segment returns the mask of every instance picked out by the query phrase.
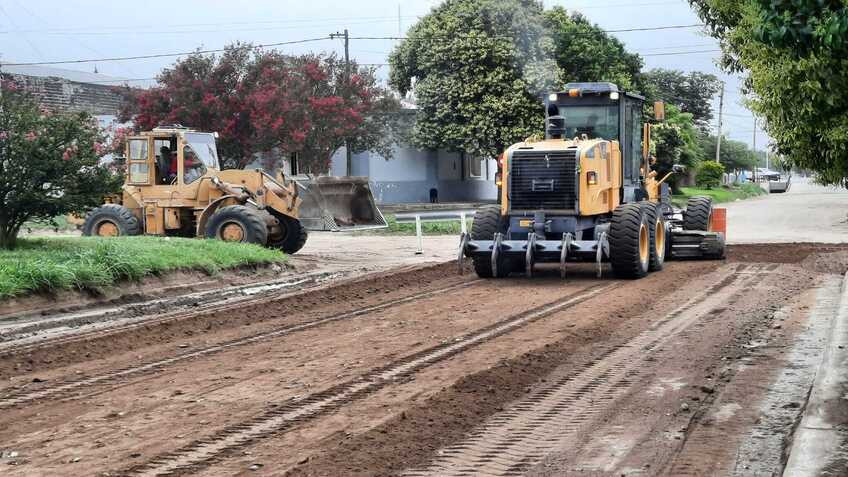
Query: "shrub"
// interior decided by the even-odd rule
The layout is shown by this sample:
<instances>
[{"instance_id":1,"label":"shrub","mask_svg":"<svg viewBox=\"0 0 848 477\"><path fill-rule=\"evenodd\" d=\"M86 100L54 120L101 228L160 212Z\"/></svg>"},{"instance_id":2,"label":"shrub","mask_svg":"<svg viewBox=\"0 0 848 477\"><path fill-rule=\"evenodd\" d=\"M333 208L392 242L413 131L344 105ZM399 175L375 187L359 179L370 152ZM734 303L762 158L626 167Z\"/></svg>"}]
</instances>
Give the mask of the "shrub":
<instances>
[{"instance_id":1,"label":"shrub","mask_svg":"<svg viewBox=\"0 0 848 477\"><path fill-rule=\"evenodd\" d=\"M696 182L699 187L710 189L718 186L721 184L723 175L725 173L725 169L723 165L719 163L711 161L705 161L699 166L696 177Z\"/></svg>"}]
</instances>

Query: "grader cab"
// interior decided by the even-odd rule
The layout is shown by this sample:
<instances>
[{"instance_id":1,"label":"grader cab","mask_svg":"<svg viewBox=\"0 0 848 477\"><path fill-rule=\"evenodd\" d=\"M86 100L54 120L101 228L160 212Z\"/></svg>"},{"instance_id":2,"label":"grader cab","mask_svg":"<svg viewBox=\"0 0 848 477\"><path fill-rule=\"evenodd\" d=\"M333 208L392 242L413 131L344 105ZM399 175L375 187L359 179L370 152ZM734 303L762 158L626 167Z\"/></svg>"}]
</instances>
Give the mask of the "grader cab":
<instances>
[{"instance_id":1,"label":"grader cab","mask_svg":"<svg viewBox=\"0 0 848 477\"><path fill-rule=\"evenodd\" d=\"M280 249L288 253L295 253L303 247L307 239L307 227L300 213L303 191L309 191L309 184L299 184L284 177L281 173L274 177L261 170L221 170L214 134L196 131L178 126L159 127L128 138L126 149L127 172L122 194L88 213L82 226L83 234L97 236L146 235L198 237L214 238L228 241L252 243ZM324 220L318 221L311 217L307 222L320 222L321 226L334 217L325 211L312 210ZM383 218L370 199L375 211L365 215L373 221ZM360 218L355 225L366 225ZM338 218L343 221L353 222L348 218ZM320 192L313 190L311 198Z\"/></svg>"},{"instance_id":2,"label":"grader cab","mask_svg":"<svg viewBox=\"0 0 848 477\"><path fill-rule=\"evenodd\" d=\"M620 90L612 83L571 83L564 91L551 93L546 101L546 139L529 139L512 146L504 153L500 205L486 206L476 213L470 235L463 235L459 259L470 256L478 276L500 278L519 271L532 275L538 262L557 262L564 277L567 263L575 261L597 262L600 275L601 263L608 261L617 277L640 278L653 271L662 269L666 257L722 258L724 251L724 237L719 233L711 232L712 204L710 198L692 198L686 210L675 209L671 204L668 186L651 169L649 150L650 126L642 122L643 97Z\"/></svg>"}]
</instances>

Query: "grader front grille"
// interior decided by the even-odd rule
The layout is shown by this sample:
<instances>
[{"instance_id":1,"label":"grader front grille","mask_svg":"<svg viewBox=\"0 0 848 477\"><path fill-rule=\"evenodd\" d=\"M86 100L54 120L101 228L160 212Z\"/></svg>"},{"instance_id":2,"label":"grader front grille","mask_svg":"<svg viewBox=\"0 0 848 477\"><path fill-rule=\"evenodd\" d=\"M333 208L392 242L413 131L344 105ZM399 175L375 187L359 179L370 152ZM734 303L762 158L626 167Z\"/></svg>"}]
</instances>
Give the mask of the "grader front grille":
<instances>
[{"instance_id":1,"label":"grader front grille","mask_svg":"<svg viewBox=\"0 0 848 477\"><path fill-rule=\"evenodd\" d=\"M578 196L577 183L577 149L552 152L534 151L515 151L510 162L509 191L510 209L514 211L543 211L576 212Z\"/></svg>"}]
</instances>

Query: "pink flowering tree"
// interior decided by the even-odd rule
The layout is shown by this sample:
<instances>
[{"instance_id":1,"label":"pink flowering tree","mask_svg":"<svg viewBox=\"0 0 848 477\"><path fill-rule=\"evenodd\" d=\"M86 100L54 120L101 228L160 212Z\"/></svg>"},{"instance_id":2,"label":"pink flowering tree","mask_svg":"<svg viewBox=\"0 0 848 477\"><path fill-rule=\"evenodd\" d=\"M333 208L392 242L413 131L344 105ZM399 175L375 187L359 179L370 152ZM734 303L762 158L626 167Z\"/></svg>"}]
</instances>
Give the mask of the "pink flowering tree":
<instances>
[{"instance_id":1,"label":"pink flowering tree","mask_svg":"<svg viewBox=\"0 0 848 477\"><path fill-rule=\"evenodd\" d=\"M101 203L104 196L119 191L122 178L100 164L100 158L108 152L96 121L85 113L55 114L40 109L35 101L7 82L1 85L0 108L0 248L14 249L19 229L28 221L49 221L58 216L70 213L79 213Z\"/></svg>"},{"instance_id":2,"label":"pink flowering tree","mask_svg":"<svg viewBox=\"0 0 848 477\"><path fill-rule=\"evenodd\" d=\"M373 69L351 65L351 80L347 82L343 63L334 55L313 55L291 56L274 51L254 51L247 45L234 44L219 56L192 55L178 62L159 76L160 87L144 90L123 89L128 100L119 118L122 122L133 121L137 130L148 130L161 124L179 124L201 130L220 133L219 152L225 168L242 168L252 162L256 153L298 153L301 166L315 172L327 172L330 156L348 140L355 152L374 150L391 158L399 102L379 85Z\"/></svg>"}]
</instances>

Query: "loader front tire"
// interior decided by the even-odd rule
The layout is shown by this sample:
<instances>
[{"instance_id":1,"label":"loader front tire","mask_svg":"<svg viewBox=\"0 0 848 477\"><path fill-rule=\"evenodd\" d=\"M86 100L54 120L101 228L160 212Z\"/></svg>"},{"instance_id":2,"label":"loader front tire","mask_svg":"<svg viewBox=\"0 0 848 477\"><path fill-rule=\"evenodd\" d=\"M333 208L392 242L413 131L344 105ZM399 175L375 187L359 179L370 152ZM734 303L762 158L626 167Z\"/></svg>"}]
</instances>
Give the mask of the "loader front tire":
<instances>
[{"instance_id":1,"label":"loader front tire","mask_svg":"<svg viewBox=\"0 0 848 477\"><path fill-rule=\"evenodd\" d=\"M684 229L696 231L709 231L712 224L712 201L711 197L698 196L689 198L686 209L683 215L684 219Z\"/></svg>"},{"instance_id":2,"label":"loader front tire","mask_svg":"<svg viewBox=\"0 0 848 477\"><path fill-rule=\"evenodd\" d=\"M638 203L623 204L614 210L610 226L609 236L610 260L613 271L616 276L622 278L642 278L650 271L650 251L652 247L650 225L644 207Z\"/></svg>"},{"instance_id":3,"label":"loader front tire","mask_svg":"<svg viewBox=\"0 0 848 477\"><path fill-rule=\"evenodd\" d=\"M494 239L495 233L499 232L503 233L507 231L502 218L500 205L488 205L482 207L476 212L473 220L470 234L472 240L485 240L490 241ZM511 261L501 257L497 271L497 277L493 272L490 254L489 256L477 257L473 257L473 264L476 274L481 278L502 278L507 276L511 271Z\"/></svg>"},{"instance_id":4,"label":"loader front tire","mask_svg":"<svg viewBox=\"0 0 848 477\"><path fill-rule=\"evenodd\" d=\"M105 204L94 209L87 214L82 227L82 234L85 236L96 236L107 237L141 235L141 227L137 218L130 210L123 206L118 204Z\"/></svg>"},{"instance_id":5,"label":"loader front tire","mask_svg":"<svg viewBox=\"0 0 848 477\"><path fill-rule=\"evenodd\" d=\"M306 243L308 236L307 230L303 226L300 221L291 217L280 215L276 215L280 225L280 232L278 235L269 237L268 247L278 248L288 254L293 254L299 251Z\"/></svg>"},{"instance_id":6,"label":"loader front tire","mask_svg":"<svg viewBox=\"0 0 848 477\"><path fill-rule=\"evenodd\" d=\"M265 246L268 240L268 232L266 223L256 210L242 205L232 205L220 208L209 218L206 228L206 238L218 239L232 242L251 243Z\"/></svg>"}]
</instances>

